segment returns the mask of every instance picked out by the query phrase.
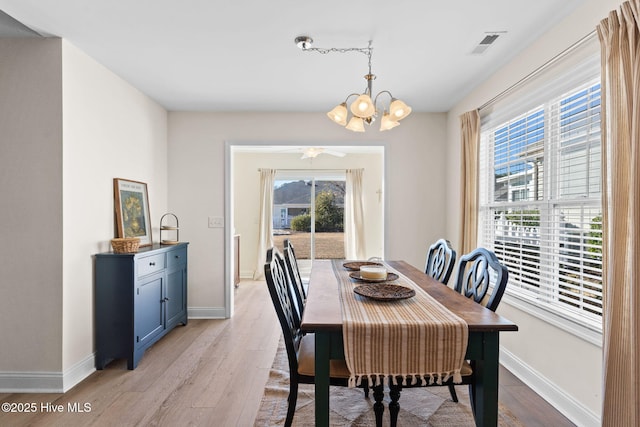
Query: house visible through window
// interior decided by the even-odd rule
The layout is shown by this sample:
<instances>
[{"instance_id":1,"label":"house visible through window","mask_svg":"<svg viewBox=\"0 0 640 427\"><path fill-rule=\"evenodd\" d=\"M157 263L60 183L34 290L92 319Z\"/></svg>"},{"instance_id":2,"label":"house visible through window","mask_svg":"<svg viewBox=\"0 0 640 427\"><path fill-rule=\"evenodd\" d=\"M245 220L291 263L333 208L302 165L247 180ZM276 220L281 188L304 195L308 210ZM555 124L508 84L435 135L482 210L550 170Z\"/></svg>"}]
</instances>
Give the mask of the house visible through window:
<instances>
[{"instance_id":1,"label":"house visible through window","mask_svg":"<svg viewBox=\"0 0 640 427\"><path fill-rule=\"evenodd\" d=\"M492 249L508 267L510 276L507 292L555 314L600 328L602 311L602 278L600 106L600 78L592 75L587 79L577 76L568 89L564 80L562 91L546 88L544 97L523 111L509 116L509 112L501 111L499 120L485 120L482 125L480 153L480 209L479 244ZM528 96L522 91L519 96Z\"/></svg>"}]
</instances>

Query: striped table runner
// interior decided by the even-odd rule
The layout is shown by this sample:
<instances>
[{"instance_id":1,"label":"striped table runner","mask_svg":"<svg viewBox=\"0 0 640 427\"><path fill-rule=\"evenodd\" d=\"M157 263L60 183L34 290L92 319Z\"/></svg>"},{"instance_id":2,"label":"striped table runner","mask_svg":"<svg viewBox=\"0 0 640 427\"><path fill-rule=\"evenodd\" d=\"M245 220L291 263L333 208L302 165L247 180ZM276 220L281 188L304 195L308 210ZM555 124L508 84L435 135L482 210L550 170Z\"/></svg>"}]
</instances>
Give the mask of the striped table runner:
<instances>
[{"instance_id":1,"label":"striped table runner","mask_svg":"<svg viewBox=\"0 0 640 427\"><path fill-rule=\"evenodd\" d=\"M386 270L398 274L399 278L391 283L412 288L417 293L414 297L404 300L380 302L355 294L353 290L359 284L349 277L350 272L342 266L343 260L333 260L333 269L337 277L342 310L344 351L347 365L351 373L348 386L358 386L363 378L369 379L370 384L378 384L386 378L392 378L392 383L396 384L396 377L402 377L402 384L415 384L419 379L438 384L452 376L455 383L461 382L460 371L468 343L468 330L466 322L448 310L407 277L385 263Z\"/></svg>"}]
</instances>

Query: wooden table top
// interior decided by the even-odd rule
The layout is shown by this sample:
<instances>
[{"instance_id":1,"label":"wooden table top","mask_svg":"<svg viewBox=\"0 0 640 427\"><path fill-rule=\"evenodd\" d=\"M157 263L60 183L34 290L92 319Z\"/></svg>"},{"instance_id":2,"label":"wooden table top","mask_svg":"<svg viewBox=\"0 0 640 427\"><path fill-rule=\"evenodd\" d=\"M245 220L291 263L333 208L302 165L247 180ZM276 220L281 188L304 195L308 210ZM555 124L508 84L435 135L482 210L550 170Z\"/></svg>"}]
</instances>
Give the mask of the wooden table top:
<instances>
[{"instance_id":1,"label":"wooden table top","mask_svg":"<svg viewBox=\"0 0 640 427\"><path fill-rule=\"evenodd\" d=\"M409 278L451 311L467 322L469 331L470 332L518 331L517 325L468 298L465 297L427 275L421 271L403 261L386 261L392 268L397 270ZM314 260L309 285L309 291L302 321L301 328L303 332L334 331L339 332L342 328L342 318L337 281L330 260Z\"/></svg>"}]
</instances>

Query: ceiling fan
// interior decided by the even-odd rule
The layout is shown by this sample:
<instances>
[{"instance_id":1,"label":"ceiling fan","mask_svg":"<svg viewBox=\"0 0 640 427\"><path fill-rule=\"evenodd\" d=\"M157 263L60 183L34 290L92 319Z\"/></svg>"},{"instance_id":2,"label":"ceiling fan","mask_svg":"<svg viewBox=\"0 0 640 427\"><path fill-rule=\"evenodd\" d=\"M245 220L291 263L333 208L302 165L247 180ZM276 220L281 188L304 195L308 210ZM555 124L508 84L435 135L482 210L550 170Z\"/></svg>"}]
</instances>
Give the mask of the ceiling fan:
<instances>
[{"instance_id":1,"label":"ceiling fan","mask_svg":"<svg viewBox=\"0 0 640 427\"><path fill-rule=\"evenodd\" d=\"M321 154L326 154L337 157L344 157L347 153L343 151L339 151L340 147L333 147L310 146L303 146L283 147L279 146L269 151L275 153L301 153L300 159L311 159L315 158Z\"/></svg>"},{"instance_id":2,"label":"ceiling fan","mask_svg":"<svg viewBox=\"0 0 640 427\"><path fill-rule=\"evenodd\" d=\"M301 147L302 153L303 153L301 159L310 158L314 158L321 154L327 154L332 155L338 157L344 157L346 153L334 150L323 147Z\"/></svg>"}]
</instances>

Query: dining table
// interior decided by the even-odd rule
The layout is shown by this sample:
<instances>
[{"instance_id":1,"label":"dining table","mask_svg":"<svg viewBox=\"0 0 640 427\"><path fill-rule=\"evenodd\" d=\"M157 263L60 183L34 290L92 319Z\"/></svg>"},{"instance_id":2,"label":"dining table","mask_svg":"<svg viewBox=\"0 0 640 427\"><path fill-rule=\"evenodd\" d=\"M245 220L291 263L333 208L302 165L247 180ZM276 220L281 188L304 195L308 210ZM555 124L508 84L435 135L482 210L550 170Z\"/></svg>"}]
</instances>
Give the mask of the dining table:
<instances>
[{"instance_id":1,"label":"dining table","mask_svg":"<svg viewBox=\"0 0 640 427\"><path fill-rule=\"evenodd\" d=\"M499 332L518 331L518 325L457 292L404 261L384 261L386 265L409 279L450 311L465 321L468 328L468 344L464 358L473 362L473 392L471 395L473 415L477 426L497 426L498 414ZM343 320L339 289L340 285L332 260L314 260L312 266L308 287L308 293L301 325L301 332L315 334L315 426L329 426L329 371L330 359L345 359L343 336Z\"/></svg>"}]
</instances>

